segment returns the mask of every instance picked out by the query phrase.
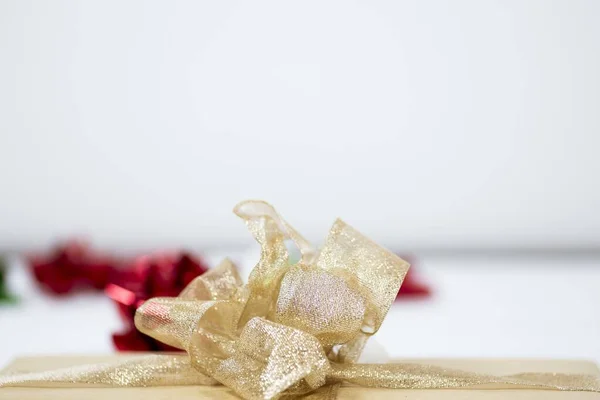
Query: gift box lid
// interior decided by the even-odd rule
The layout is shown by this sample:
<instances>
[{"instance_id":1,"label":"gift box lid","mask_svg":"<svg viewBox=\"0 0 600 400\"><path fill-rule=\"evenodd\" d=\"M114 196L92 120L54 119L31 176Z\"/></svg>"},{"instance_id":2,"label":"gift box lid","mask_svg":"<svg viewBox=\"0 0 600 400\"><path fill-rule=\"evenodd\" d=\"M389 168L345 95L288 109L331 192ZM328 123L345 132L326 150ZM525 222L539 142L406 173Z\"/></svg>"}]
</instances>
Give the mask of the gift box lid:
<instances>
[{"instance_id":1,"label":"gift box lid","mask_svg":"<svg viewBox=\"0 0 600 400\"><path fill-rule=\"evenodd\" d=\"M104 400L110 399L155 400L171 399L184 400L215 399L239 399L232 391L223 386L182 386L172 387L119 388L77 387L44 388L16 387L0 388L0 399L21 399L25 400L42 399L50 400L57 399L69 400L73 399ZM367 400L377 399L432 400L497 400L501 399L522 400L582 400L593 399L600 400L600 393L556 391L528 389L502 389L484 390L480 389L456 390L445 389L435 390L380 389L351 386L343 386L338 393L338 399ZM395 361L400 362L414 362L487 374L504 375L526 372L540 372L600 375L600 371L594 362L573 360L489 359L413 359ZM111 355L107 356L65 356L27 357L17 358L1 372L35 372L84 364L108 362L128 355Z\"/></svg>"}]
</instances>

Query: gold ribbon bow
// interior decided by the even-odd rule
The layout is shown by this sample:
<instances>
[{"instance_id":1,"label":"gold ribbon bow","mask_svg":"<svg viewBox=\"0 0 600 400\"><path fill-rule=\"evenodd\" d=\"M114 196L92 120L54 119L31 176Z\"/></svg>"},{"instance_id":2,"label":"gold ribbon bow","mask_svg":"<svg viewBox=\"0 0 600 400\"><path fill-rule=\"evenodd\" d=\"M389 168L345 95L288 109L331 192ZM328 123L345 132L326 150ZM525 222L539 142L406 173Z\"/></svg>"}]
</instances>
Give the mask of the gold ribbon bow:
<instances>
[{"instance_id":1,"label":"gold ribbon bow","mask_svg":"<svg viewBox=\"0 0 600 400\"><path fill-rule=\"evenodd\" d=\"M157 355L140 357L117 364L93 365L32 374L19 374L0 377L0 386L55 386L59 384L77 385L142 386L194 384L224 384L245 399L272 399L281 396L300 396L309 394L315 398L334 398L341 382L371 387L425 389L437 388L502 387L592 391L600 391L600 384L595 376L532 373L507 376L491 376L418 364L356 364L368 338L379 329L397 293L409 267L408 263L374 243L340 220L335 222L322 249L318 252L265 202L245 201L236 206L234 212L243 219L261 247L261 257L244 286L234 265L227 259L218 266L192 281L177 298L152 298L137 310L135 324L139 330L163 342L186 351L189 356ZM301 260L290 266L286 242L292 240L301 252Z\"/></svg>"}]
</instances>

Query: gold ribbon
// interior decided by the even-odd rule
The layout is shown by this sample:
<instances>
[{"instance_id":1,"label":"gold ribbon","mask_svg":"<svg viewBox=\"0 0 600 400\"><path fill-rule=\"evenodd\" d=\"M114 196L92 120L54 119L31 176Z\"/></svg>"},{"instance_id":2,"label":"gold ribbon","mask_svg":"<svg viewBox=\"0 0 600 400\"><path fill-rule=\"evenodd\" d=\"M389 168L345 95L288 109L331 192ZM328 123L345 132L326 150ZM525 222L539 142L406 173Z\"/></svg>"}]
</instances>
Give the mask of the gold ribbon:
<instances>
[{"instance_id":1,"label":"gold ribbon","mask_svg":"<svg viewBox=\"0 0 600 400\"><path fill-rule=\"evenodd\" d=\"M0 386L28 386L89 385L112 386L205 385L224 384L245 399L268 399L309 395L313 398L335 398L337 389L342 382L369 387L419 389L463 388L530 388L560 390L600 391L600 382L596 376L534 373L505 376L491 376L418 364L356 364L367 338L377 332L391 305L409 268L409 264L371 241L339 219L335 222L322 249L319 253L266 202L246 200L235 207L234 212L243 219L261 247L261 257L244 286L233 263L226 259L218 266L192 281L177 298L154 298L147 301L136 311L135 324L139 330L163 342L186 351L189 355L154 355L138 357L121 362L77 367L37 373L0 376ZM302 253L298 264L290 265L286 243L290 238Z\"/></svg>"}]
</instances>

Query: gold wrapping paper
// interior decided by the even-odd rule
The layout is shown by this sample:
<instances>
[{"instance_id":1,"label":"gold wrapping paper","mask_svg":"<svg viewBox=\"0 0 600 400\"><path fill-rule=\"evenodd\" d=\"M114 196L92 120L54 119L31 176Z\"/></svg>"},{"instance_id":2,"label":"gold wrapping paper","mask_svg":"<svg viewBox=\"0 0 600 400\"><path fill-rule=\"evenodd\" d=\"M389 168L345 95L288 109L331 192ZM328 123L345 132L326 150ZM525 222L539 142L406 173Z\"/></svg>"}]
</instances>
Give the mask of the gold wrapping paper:
<instances>
[{"instance_id":1,"label":"gold wrapping paper","mask_svg":"<svg viewBox=\"0 0 600 400\"><path fill-rule=\"evenodd\" d=\"M139 400L163 400L167 399L188 400L208 399L213 400L234 400L240 398L226 386L218 385L211 386L193 385L141 387L78 387L68 383L65 387L42 388L38 387L9 387L0 389L0 400L103 400L116 399ZM506 400L600 400L600 393L588 392L535 390L526 389L494 387L485 389L469 388L448 390L444 389L397 389L371 388L342 384L337 393L337 400ZM572 375L598 375L600 372L595 364L591 362L570 360L486 359L417 359L415 360L395 360L399 363L418 363L446 368L457 369L474 373L496 375L512 375L530 371L538 373L558 373ZM71 369L80 365L117 364L133 355L120 353L113 355L21 357L13 361L3 372L33 373L59 369Z\"/></svg>"},{"instance_id":2,"label":"gold wrapping paper","mask_svg":"<svg viewBox=\"0 0 600 400\"><path fill-rule=\"evenodd\" d=\"M116 363L96 364L35 373L0 376L0 386L104 385L109 386L224 385L243 398L254 399L307 396L314 399L331 399L336 397L342 383L378 388L413 389L504 388L523 388L571 391L600 391L600 382L596 375L544 373L533 372L499 376L417 363L356 364L366 340L378 330L399 289L409 267L408 263L374 243L340 220L335 222L320 252L316 250L266 203L258 201L246 201L235 207L234 212L243 219L261 247L261 256L246 285L242 283L234 265L228 260L194 280L177 298L156 298L148 300L136 313L135 322L139 330L172 346L185 350L188 356L152 355ZM292 240L301 252L301 260L292 266L288 261L286 240Z\"/></svg>"}]
</instances>

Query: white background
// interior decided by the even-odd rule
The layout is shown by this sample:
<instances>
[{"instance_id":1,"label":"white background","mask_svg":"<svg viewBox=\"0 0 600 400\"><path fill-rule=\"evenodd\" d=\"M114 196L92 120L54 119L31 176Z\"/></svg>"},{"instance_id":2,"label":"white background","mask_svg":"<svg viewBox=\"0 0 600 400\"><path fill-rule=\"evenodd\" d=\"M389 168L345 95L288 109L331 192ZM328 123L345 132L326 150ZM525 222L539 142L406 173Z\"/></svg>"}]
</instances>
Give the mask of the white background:
<instances>
[{"instance_id":1,"label":"white background","mask_svg":"<svg viewBox=\"0 0 600 400\"><path fill-rule=\"evenodd\" d=\"M60 237L84 233L100 246L139 248L169 245L212 246L247 240L245 229L229 212L237 201L247 198L266 198L313 240L322 239L335 216L340 216L376 240L404 248L592 248L600 245L600 190L598 185L600 130L600 2L592 0L413 1L51 1L2 0L0 8L0 250L16 250L45 245Z\"/></svg>"}]
</instances>

